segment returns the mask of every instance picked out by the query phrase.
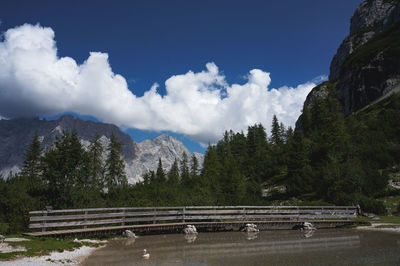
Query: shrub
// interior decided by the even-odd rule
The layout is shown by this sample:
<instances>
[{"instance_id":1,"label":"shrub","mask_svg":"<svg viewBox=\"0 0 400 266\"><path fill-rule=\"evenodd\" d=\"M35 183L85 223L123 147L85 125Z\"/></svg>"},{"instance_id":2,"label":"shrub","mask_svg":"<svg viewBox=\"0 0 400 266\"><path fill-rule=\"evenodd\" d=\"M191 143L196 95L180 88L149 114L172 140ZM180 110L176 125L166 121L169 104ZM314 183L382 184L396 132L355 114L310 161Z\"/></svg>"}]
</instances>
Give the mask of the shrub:
<instances>
[{"instance_id":1,"label":"shrub","mask_svg":"<svg viewBox=\"0 0 400 266\"><path fill-rule=\"evenodd\" d=\"M363 212L368 212L376 214L386 214L386 209L383 203L375 199L364 196L361 196L359 199L359 204Z\"/></svg>"},{"instance_id":2,"label":"shrub","mask_svg":"<svg viewBox=\"0 0 400 266\"><path fill-rule=\"evenodd\" d=\"M9 226L7 223L1 222L0 223L0 234L3 235L4 235L8 232Z\"/></svg>"}]
</instances>

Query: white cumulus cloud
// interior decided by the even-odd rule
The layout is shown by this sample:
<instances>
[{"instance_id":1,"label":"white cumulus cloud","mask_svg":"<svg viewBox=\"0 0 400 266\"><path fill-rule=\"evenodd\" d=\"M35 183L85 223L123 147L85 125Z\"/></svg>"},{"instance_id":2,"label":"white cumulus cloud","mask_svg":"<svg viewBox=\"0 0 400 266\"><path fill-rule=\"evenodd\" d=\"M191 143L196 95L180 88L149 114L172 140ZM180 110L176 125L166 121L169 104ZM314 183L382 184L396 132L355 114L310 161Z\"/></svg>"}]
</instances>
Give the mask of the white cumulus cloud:
<instances>
[{"instance_id":1,"label":"white cumulus cloud","mask_svg":"<svg viewBox=\"0 0 400 266\"><path fill-rule=\"evenodd\" d=\"M109 122L124 127L161 131L170 131L184 134L204 144L218 140L225 130L245 131L248 125L261 123L269 129L274 113L286 125L293 126L301 111L303 103L307 95L316 84L316 80L294 87L268 88L271 82L270 73L257 69L250 70L245 84L228 84L225 77L214 63L207 63L205 70L197 73L190 71L185 74L175 75L165 81L166 94L162 95L157 92L158 84L154 84L143 96L137 97L134 93L134 89L129 90L126 80L123 76L113 73L106 53L92 52L84 63L79 65L72 57L58 57L54 33L51 28L26 24L6 31L0 45L0 116L10 118L21 116L52 115L70 111L95 117L105 122Z\"/></svg>"}]
</instances>

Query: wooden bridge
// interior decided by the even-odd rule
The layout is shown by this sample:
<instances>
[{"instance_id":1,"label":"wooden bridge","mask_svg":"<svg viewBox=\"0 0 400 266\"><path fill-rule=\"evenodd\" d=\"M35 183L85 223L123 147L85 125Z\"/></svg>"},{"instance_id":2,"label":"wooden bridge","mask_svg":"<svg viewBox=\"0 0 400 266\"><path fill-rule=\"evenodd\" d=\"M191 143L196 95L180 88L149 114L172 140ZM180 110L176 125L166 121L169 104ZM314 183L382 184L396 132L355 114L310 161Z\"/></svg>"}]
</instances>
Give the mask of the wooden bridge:
<instances>
[{"instance_id":1,"label":"wooden bridge","mask_svg":"<svg viewBox=\"0 0 400 266\"><path fill-rule=\"evenodd\" d=\"M357 217L358 208L351 206L186 206L184 207L140 207L106 208L30 211L30 228L34 232L24 233L33 236L42 236L76 234L106 234L121 231L128 229L140 232L159 231L180 232L188 224L193 224L201 231L236 230L247 223L257 224L260 229L289 229L306 221L310 221L318 228L324 228L355 224L355 222L349 219Z\"/></svg>"}]
</instances>

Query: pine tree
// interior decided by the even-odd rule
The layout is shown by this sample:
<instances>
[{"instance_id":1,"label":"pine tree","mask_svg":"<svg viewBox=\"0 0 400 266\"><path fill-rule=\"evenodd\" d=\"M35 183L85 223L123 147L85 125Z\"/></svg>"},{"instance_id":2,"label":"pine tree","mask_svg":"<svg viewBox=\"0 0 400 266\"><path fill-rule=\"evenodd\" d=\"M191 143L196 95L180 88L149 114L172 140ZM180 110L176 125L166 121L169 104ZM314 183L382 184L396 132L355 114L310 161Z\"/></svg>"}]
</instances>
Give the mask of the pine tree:
<instances>
[{"instance_id":1,"label":"pine tree","mask_svg":"<svg viewBox=\"0 0 400 266\"><path fill-rule=\"evenodd\" d=\"M127 179L125 173L125 164L122 158L122 143L118 142L114 134L112 134L110 140L108 148L108 156L106 160L106 165L105 182L108 188L114 188L114 187L127 184Z\"/></svg>"},{"instance_id":2,"label":"pine tree","mask_svg":"<svg viewBox=\"0 0 400 266\"><path fill-rule=\"evenodd\" d=\"M244 171L250 182L253 189L249 192L254 195L258 195L261 191L260 187L261 183L267 180L270 176L269 171L271 164L270 148L267 139L267 135L264 127L260 124L248 127L247 140L247 157L246 162L244 165Z\"/></svg>"},{"instance_id":3,"label":"pine tree","mask_svg":"<svg viewBox=\"0 0 400 266\"><path fill-rule=\"evenodd\" d=\"M180 176L179 175L179 168L177 159L175 157L174 163L173 163L171 168L167 175L168 177L168 182L169 184L173 184L177 185L179 181Z\"/></svg>"},{"instance_id":4,"label":"pine tree","mask_svg":"<svg viewBox=\"0 0 400 266\"><path fill-rule=\"evenodd\" d=\"M161 158L159 158L158 166L156 172L156 179L158 183L165 183L166 181L166 179L165 174L163 169L162 164Z\"/></svg>"},{"instance_id":5,"label":"pine tree","mask_svg":"<svg viewBox=\"0 0 400 266\"><path fill-rule=\"evenodd\" d=\"M33 135L32 141L27 150L24 157L24 164L23 168L21 172L22 176L28 179L30 190L35 189L41 185L41 164L40 166L41 158L41 143L37 132Z\"/></svg>"},{"instance_id":6,"label":"pine tree","mask_svg":"<svg viewBox=\"0 0 400 266\"><path fill-rule=\"evenodd\" d=\"M282 134L282 129L284 129L283 125L279 124L279 122L276 116L274 114L271 129L271 140L272 144L279 145L280 145L283 143Z\"/></svg>"},{"instance_id":7,"label":"pine tree","mask_svg":"<svg viewBox=\"0 0 400 266\"><path fill-rule=\"evenodd\" d=\"M100 137L96 132L96 134L91 141L91 142L88 149L88 154L90 165L89 163L90 171L90 182L93 186L97 186L101 184L103 182L104 176L104 164L102 159L102 155L104 151L104 149L100 141Z\"/></svg>"},{"instance_id":8,"label":"pine tree","mask_svg":"<svg viewBox=\"0 0 400 266\"><path fill-rule=\"evenodd\" d=\"M197 177L199 169L199 165L197 157L196 158L195 154L192 154L191 161L190 170L190 174L192 179Z\"/></svg>"},{"instance_id":9,"label":"pine tree","mask_svg":"<svg viewBox=\"0 0 400 266\"><path fill-rule=\"evenodd\" d=\"M186 153L184 152L182 156L183 157L180 164L180 169L181 183L184 185L189 185L191 180L190 177L190 173L188 163L188 157Z\"/></svg>"},{"instance_id":10,"label":"pine tree","mask_svg":"<svg viewBox=\"0 0 400 266\"><path fill-rule=\"evenodd\" d=\"M292 127L289 126L285 133L285 142L286 144L290 142L294 135L294 131L293 131Z\"/></svg>"},{"instance_id":11,"label":"pine tree","mask_svg":"<svg viewBox=\"0 0 400 266\"><path fill-rule=\"evenodd\" d=\"M236 162L230 150L228 145L227 155L224 159L223 168L224 168L222 182L223 199L226 204L237 204L243 201L246 193L246 182L244 177L240 171Z\"/></svg>"},{"instance_id":12,"label":"pine tree","mask_svg":"<svg viewBox=\"0 0 400 266\"><path fill-rule=\"evenodd\" d=\"M312 181L312 170L310 165L309 156L309 152L305 141L301 133L297 129L294 134L293 139L287 144L289 145L288 152L288 172L286 178L286 186L289 194L293 196L298 196L302 194L306 194L312 192L314 187Z\"/></svg>"},{"instance_id":13,"label":"pine tree","mask_svg":"<svg viewBox=\"0 0 400 266\"><path fill-rule=\"evenodd\" d=\"M222 185L221 178L222 180L223 167L217 152L215 146L209 145L205 154L203 166L201 174L201 179L204 185L207 189L205 190L209 192L209 197L212 197L211 202L218 205L218 204L223 205L224 203L222 200Z\"/></svg>"},{"instance_id":14,"label":"pine tree","mask_svg":"<svg viewBox=\"0 0 400 266\"><path fill-rule=\"evenodd\" d=\"M71 133L65 132L60 138L56 138L53 149L48 150L42 160L43 177L48 187L48 197L50 202L53 207L63 208L76 206L77 202L81 200L85 193L85 191L80 189L85 186L85 180L87 180L89 174L87 162L87 156L81 144L76 132Z\"/></svg>"}]
</instances>

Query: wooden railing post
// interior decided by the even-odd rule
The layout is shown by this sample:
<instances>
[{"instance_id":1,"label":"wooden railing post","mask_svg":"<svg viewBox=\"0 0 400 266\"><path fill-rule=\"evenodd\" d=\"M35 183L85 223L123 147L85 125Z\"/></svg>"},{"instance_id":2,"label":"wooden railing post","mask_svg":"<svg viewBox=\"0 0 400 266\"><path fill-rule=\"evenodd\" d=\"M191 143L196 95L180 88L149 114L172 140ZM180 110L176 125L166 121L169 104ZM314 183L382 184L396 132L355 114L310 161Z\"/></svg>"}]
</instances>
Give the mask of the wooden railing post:
<instances>
[{"instance_id":1,"label":"wooden railing post","mask_svg":"<svg viewBox=\"0 0 400 266\"><path fill-rule=\"evenodd\" d=\"M87 222L87 218L88 212L89 211L85 210L84 215L84 229L87 229L87 223L86 225Z\"/></svg>"},{"instance_id":2,"label":"wooden railing post","mask_svg":"<svg viewBox=\"0 0 400 266\"><path fill-rule=\"evenodd\" d=\"M182 214L182 222L185 223L185 207L183 207Z\"/></svg>"},{"instance_id":3,"label":"wooden railing post","mask_svg":"<svg viewBox=\"0 0 400 266\"><path fill-rule=\"evenodd\" d=\"M122 222L122 226L126 225L125 224L125 207L123 210Z\"/></svg>"},{"instance_id":4,"label":"wooden railing post","mask_svg":"<svg viewBox=\"0 0 400 266\"><path fill-rule=\"evenodd\" d=\"M42 232L45 232L46 230L46 219L44 218L42 222L43 227L42 228ZM47 218L47 210L43 212L43 216L45 217L46 216Z\"/></svg>"},{"instance_id":5,"label":"wooden railing post","mask_svg":"<svg viewBox=\"0 0 400 266\"><path fill-rule=\"evenodd\" d=\"M156 222L156 214L157 208L154 208L153 219L153 224L157 223Z\"/></svg>"},{"instance_id":6,"label":"wooden railing post","mask_svg":"<svg viewBox=\"0 0 400 266\"><path fill-rule=\"evenodd\" d=\"M243 211L243 219L246 220L246 215L247 217L246 213L246 209L244 206Z\"/></svg>"},{"instance_id":7,"label":"wooden railing post","mask_svg":"<svg viewBox=\"0 0 400 266\"><path fill-rule=\"evenodd\" d=\"M216 211L216 207L215 206L213 207L214 213L214 222L216 222L216 214L217 216Z\"/></svg>"}]
</instances>

